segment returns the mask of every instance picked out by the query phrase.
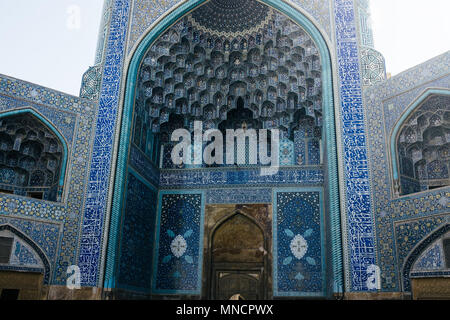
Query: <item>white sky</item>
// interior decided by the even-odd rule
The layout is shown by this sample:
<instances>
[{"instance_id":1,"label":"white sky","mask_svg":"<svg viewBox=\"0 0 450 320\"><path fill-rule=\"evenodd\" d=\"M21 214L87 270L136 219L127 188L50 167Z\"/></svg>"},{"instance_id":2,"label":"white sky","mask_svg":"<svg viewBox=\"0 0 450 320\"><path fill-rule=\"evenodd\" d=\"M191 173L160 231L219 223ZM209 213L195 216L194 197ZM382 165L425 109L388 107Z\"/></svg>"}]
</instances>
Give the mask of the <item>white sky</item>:
<instances>
[{"instance_id":1,"label":"white sky","mask_svg":"<svg viewBox=\"0 0 450 320\"><path fill-rule=\"evenodd\" d=\"M386 60L387 72L395 75L428 60L449 50L450 50L450 0L371 0L372 24L374 32L374 36L375 48L383 54Z\"/></svg>"},{"instance_id":2,"label":"white sky","mask_svg":"<svg viewBox=\"0 0 450 320\"><path fill-rule=\"evenodd\" d=\"M0 73L4 74L75 95L79 94L82 74L94 63L95 53L103 0L0 0ZM376 49L386 57L387 71L393 75L421 63L450 49L450 0L371 0L371 5L375 44ZM76 12L72 10L74 5L80 9L80 24L77 23Z\"/></svg>"},{"instance_id":3,"label":"white sky","mask_svg":"<svg viewBox=\"0 0 450 320\"><path fill-rule=\"evenodd\" d=\"M94 64L97 40L103 4L103 0L0 0L0 73L78 96L83 73ZM72 5L77 5L81 11L79 28L76 28L75 20L71 19L72 15L68 11Z\"/></svg>"}]
</instances>

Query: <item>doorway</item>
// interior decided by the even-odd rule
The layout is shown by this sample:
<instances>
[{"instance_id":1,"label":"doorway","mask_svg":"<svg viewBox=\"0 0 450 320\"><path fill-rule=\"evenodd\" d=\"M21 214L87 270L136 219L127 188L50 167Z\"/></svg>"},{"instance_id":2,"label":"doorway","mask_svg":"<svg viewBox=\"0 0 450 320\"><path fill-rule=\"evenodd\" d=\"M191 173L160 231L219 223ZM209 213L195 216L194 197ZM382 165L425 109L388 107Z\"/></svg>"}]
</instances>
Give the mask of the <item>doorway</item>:
<instances>
[{"instance_id":1,"label":"doorway","mask_svg":"<svg viewBox=\"0 0 450 320\"><path fill-rule=\"evenodd\" d=\"M253 271L236 270L238 271L217 271L215 276L216 278L216 293L215 298L218 300L232 300L236 297L239 297L239 300L258 300L262 299L261 290L261 273L257 271L251 272Z\"/></svg>"},{"instance_id":2,"label":"doorway","mask_svg":"<svg viewBox=\"0 0 450 320\"><path fill-rule=\"evenodd\" d=\"M41 273L28 272L6 271L0 271L0 300L38 300L42 298L43 279L44 275Z\"/></svg>"},{"instance_id":3,"label":"doorway","mask_svg":"<svg viewBox=\"0 0 450 320\"><path fill-rule=\"evenodd\" d=\"M240 212L239 211L227 218L219 224L212 234L211 241L211 248L210 297L214 300L230 300L237 296L241 299L246 300L256 300L265 299L267 288L267 243L263 229L254 219Z\"/></svg>"}]
</instances>

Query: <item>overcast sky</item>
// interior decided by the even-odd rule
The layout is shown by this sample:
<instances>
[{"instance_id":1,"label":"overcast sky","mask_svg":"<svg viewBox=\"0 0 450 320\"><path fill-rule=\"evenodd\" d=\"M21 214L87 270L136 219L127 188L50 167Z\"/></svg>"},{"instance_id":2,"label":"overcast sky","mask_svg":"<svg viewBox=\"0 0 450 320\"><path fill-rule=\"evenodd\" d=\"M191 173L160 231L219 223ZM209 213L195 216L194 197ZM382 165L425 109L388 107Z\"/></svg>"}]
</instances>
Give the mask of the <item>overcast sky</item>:
<instances>
[{"instance_id":1,"label":"overcast sky","mask_svg":"<svg viewBox=\"0 0 450 320\"><path fill-rule=\"evenodd\" d=\"M397 74L407 69L415 66L445 52L450 50L450 21L449 17L450 9L450 0L371 0L372 22L374 33L375 48L383 54L386 60L387 71L393 75Z\"/></svg>"},{"instance_id":2,"label":"overcast sky","mask_svg":"<svg viewBox=\"0 0 450 320\"><path fill-rule=\"evenodd\" d=\"M0 73L35 83L78 96L82 75L94 62L98 31L101 15L103 0L0 0ZM372 18L376 49L386 57L387 71L394 75L438 55L450 50L450 0L371 0Z\"/></svg>"}]
</instances>

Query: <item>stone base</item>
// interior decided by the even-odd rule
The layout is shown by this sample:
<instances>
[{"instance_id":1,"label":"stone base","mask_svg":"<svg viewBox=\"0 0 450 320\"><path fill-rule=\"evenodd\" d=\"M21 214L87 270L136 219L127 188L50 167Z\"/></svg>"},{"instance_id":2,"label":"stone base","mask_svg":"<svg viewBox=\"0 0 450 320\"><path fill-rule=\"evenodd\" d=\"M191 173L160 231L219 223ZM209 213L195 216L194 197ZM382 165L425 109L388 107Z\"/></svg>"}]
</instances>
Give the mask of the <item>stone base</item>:
<instances>
[{"instance_id":1,"label":"stone base","mask_svg":"<svg viewBox=\"0 0 450 320\"><path fill-rule=\"evenodd\" d=\"M103 299L106 300L149 300L150 298L150 294L148 294L141 292L137 292L128 290L118 289L114 289L112 290L108 289L103 292Z\"/></svg>"},{"instance_id":2,"label":"stone base","mask_svg":"<svg viewBox=\"0 0 450 320\"><path fill-rule=\"evenodd\" d=\"M102 289L100 288L88 287L84 287L80 289L71 290L64 286L49 286L46 290L48 295L43 299L50 300L102 300Z\"/></svg>"},{"instance_id":3,"label":"stone base","mask_svg":"<svg viewBox=\"0 0 450 320\"><path fill-rule=\"evenodd\" d=\"M43 281L43 274L37 273L24 272L6 271L0 271L0 294L4 290L18 290L18 300L41 300L44 290L42 285Z\"/></svg>"},{"instance_id":4,"label":"stone base","mask_svg":"<svg viewBox=\"0 0 450 320\"><path fill-rule=\"evenodd\" d=\"M43 285L43 274L38 273L9 271L0 271L0 295L3 290L18 290L18 300L100 300L102 297L102 288L93 288L89 287L76 290L71 290L64 286L49 286Z\"/></svg>"},{"instance_id":5,"label":"stone base","mask_svg":"<svg viewBox=\"0 0 450 320\"><path fill-rule=\"evenodd\" d=\"M375 292L371 293L367 292L361 293L363 292L348 292L344 294L344 300L410 300L411 298L410 294L401 292Z\"/></svg>"},{"instance_id":6,"label":"stone base","mask_svg":"<svg viewBox=\"0 0 450 320\"><path fill-rule=\"evenodd\" d=\"M439 278L416 278L412 279L412 284L413 300L450 300L450 277L443 277Z\"/></svg>"}]
</instances>

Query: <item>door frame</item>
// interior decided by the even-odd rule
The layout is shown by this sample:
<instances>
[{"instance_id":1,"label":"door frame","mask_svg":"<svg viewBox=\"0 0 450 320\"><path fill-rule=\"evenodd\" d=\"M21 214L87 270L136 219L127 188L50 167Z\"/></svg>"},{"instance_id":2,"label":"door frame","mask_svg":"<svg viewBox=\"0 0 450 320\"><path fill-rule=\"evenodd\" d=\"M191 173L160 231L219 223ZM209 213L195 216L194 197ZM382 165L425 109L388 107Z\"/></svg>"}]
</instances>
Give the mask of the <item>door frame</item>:
<instances>
[{"instance_id":1,"label":"door frame","mask_svg":"<svg viewBox=\"0 0 450 320\"><path fill-rule=\"evenodd\" d=\"M269 239L272 235L266 235L265 228L252 217L238 209L235 209L232 213L225 216L216 223L209 233L205 243L207 252L205 261L206 265L204 273L206 276L206 286L203 291L204 293L204 297L211 300L215 298L216 290L216 272L220 269L226 271L226 270L233 271L259 271L261 274L261 279L260 281L261 285L260 290L261 300L268 300L268 287L269 283L268 278L271 270L268 270L269 264L269 253L271 252L271 248L269 248ZM263 236L263 242L265 254L262 263L220 263L214 264L212 252L213 244L213 238L217 230L225 223L237 215L240 215L248 219L259 228Z\"/></svg>"}]
</instances>

